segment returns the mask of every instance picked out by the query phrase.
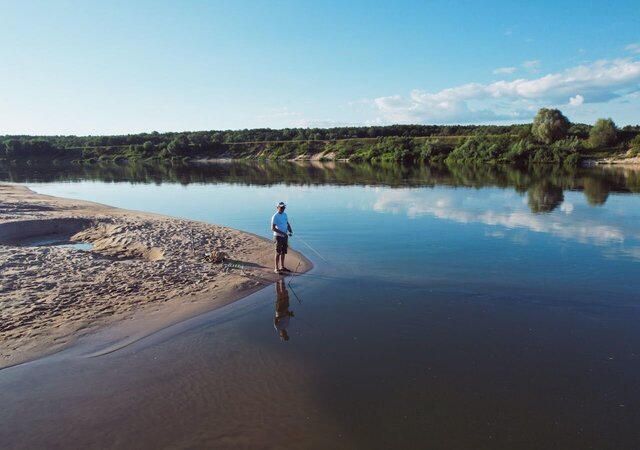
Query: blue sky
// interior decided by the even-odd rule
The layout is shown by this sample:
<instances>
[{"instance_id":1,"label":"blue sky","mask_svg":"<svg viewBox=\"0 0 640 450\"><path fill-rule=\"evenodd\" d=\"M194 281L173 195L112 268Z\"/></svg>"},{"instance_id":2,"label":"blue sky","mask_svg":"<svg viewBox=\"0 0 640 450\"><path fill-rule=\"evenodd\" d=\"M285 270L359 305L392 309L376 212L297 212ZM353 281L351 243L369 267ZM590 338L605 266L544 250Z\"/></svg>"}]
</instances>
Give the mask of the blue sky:
<instances>
[{"instance_id":1,"label":"blue sky","mask_svg":"<svg viewBox=\"0 0 640 450\"><path fill-rule=\"evenodd\" d=\"M0 1L0 134L116 134L158 131L301 127L410 123L512 123L530 121L539 107L558 107L574 122L593 123L598 117L610 117L619 125L640 124L640 1L539 1L535 2L491 1L412 2L208 1Z\"/></svg>"}]
</instances>

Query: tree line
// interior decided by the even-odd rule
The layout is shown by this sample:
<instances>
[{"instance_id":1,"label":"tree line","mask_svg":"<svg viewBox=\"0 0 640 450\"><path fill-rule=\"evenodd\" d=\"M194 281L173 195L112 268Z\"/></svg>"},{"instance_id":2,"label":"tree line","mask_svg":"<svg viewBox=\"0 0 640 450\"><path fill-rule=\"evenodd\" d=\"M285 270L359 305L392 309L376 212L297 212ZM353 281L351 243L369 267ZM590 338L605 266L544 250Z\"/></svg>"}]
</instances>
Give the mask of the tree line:
<instances>
[{"instance_id":1,"label":"tree line","mask_svg":"<svg viewBox=\"0 0 640 450\"><path fill-rule=\"evenodd\" d=\"M87 161L108 160L136 160L155 159L164 160L214 158L244 159L248 158L277 159L303 158L319 154L329 159L341 159L354 161L459 162L559 163L574 165L585 157L610 155L628 151L632 154L640 154L640 126L626 126L620 130L611 119L598 119L594 125L572 124L559 110L542 108L530 124L498 125L400 125L361 127L258 129L157 133L159 132L108 136L0 136L0 159L12 161L67 160Z\"/></svg>"}]
</instances>

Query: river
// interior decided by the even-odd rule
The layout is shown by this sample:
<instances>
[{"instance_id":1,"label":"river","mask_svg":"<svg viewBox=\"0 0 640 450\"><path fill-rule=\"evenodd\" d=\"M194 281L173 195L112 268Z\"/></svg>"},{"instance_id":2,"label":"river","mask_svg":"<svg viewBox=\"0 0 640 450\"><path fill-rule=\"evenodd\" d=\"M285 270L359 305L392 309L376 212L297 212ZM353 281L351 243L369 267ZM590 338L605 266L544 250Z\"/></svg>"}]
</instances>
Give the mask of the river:
<instances>
[{"instance_id":1,"label":"river","mask_svg":"<svg viewBox=\"0 0 640 450\"><path fill-rule=\"evenodd\" d=\"M270 218L278 201L285 201L294 232L290 244L314 261L314 270L263 290L229 306L172 327L118 351L98 358L58 355L0 371L0 440L9 448L263 448L632 449L640 442L640 326L640 174L634 171L597 168L569 170L554 168L352 166L328 163L225 163L191 166L0 167L0 180L25 184L37 192L222 224L268 237ZM275 311L286 303L293 316L274 327Z\"/></svg>"}]
</instances>

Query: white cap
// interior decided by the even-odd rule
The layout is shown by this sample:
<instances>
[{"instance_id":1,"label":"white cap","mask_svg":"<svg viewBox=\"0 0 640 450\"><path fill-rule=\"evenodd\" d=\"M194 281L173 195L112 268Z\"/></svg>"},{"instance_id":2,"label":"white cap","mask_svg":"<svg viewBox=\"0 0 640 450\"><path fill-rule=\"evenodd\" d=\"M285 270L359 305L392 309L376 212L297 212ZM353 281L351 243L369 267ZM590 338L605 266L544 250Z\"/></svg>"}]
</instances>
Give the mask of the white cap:
<instances>
[{"instance_id":1,"label":"white cap","mask_svg":"<svg viewBox=\"0 0 640 450\"><path fill-rule=\"evenodd\" d=\"M281 201L282 202L280 202L275 206L278 208L282 207L286 207L286 204L285 203Z\"/></svg>"}]
</instances>

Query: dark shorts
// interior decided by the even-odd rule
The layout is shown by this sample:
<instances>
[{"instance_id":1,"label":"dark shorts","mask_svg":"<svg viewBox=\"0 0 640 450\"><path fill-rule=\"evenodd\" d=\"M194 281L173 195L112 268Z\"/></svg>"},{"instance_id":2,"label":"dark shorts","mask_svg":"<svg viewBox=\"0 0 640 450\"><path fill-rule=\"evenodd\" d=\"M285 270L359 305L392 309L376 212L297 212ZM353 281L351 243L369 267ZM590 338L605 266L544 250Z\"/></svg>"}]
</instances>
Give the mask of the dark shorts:
<instances>
[{"instance_id":1,"label":"dark shorts","mask_svg":"<svg viewBox=\"0 0 640 450\"><path fill-rule=\"evenodd\" d=\"M288 246L288 236L276 236L274 237L275 241L275 245L276 253L280 255L281 254L287 254Z\"/></svg>"}]
</instances>

